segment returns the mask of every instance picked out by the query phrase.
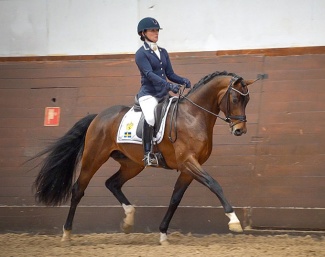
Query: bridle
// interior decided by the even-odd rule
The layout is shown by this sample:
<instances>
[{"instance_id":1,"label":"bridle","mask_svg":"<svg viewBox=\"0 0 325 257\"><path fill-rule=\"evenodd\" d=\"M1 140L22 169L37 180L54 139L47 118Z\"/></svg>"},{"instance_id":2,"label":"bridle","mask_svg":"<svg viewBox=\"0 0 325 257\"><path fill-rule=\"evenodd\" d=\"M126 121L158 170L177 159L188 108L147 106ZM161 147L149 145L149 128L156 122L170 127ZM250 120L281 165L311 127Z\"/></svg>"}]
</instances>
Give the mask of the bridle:
<instances>
[{"instance_id":1,"label":"bridle","mask_svg":"<svg viewBox=\"0 0 325 257\"><path fill-rule=\"evenodd\" d=\"M225 96L227 98L226 117L225 121L230 124L231 127L241 122L247 122L246 117L246 115L230 115L230 93L232 89L234 91L245 97L244 101L244 103L249 94L249 91L247 87L247 93L244 93L234 88L233 86L239 79L242 86L242 87L246 87L246 85L244 81L241 77L237 76L233 76L230 81L228 88L225 94L222 98L222 100ZM234 120L238 121L237 123L233 123L232 120Z\"/></svg>"},{"instance_id":2,"label":"bridle","mask_svg":"<svg viewBox=\"0 0 325 257\"><path fill-rule=\"evenodd\" d=\"M169 139L173 144L177 139L177 125L176 120L178 105L180 99L185 99L195 106L204 111L220 119L229 124L230 128L231 128L237 124L243 122L247 122L246 117L246 115L230 115L231 112L230 107L230 95L232 90L238 93L246 98L249 94L249 91L242 77L235 75L231 77L226 93L223 95L219 104L220 105L224 98L227 98L227 104L225 116L227 116L224 118L217 114L212 112L197 104L183 94L185 87L182 88L179 93L179 97L172 111L170 127L169 135ZM242 86L247 88L247 92L245 93L242 92L238 90L233 87L234 85L239 80ZM175 123L174 126L176 135L174 139L173 139L171 133L172 135L173 119ZM233 122L235 120L238 122ZM246 99L243 100L246 101Z\"/></svg>"},{"instance_id":3,"label":"bridle","mask_svg":"<svg viewBox=\"0 0 325 257\"><path fill-rule=\"evenodd\" d=\"M249 91L247 87L247 93L244 93L238 90L233 87L235 83L239 80L240 80L241 85L246 88L246 85L242 77L237 76L233 76L230 81L226 92L221 99L220 103L222 102L224 98L227 98L227 105L226 109L225 118L221 117L221 116L210 111L195 103L190 99L185 96L181 95L181 97L185 99L197 107L214 116L218 118L219 118L225 122L230 124L230 128L237 124L241 122L247 122L246 117L246 115L230 115L231 112L230 107L230 98L231 90L232 90L238 93L246 98L249 94ZM235 123L232 121L235 120L239 122Z\"/></svg>"}]
</instances>

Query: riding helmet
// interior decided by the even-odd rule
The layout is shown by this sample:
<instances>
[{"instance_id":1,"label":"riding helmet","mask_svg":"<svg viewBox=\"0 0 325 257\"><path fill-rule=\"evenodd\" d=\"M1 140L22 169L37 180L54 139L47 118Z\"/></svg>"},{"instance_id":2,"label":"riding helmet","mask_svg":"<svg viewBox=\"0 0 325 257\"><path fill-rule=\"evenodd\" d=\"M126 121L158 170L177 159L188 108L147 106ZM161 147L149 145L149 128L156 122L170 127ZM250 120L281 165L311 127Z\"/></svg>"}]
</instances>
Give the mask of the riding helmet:
<instances>
[{"instance_id":1,"label":"riding helmet","mask_svg":"<svg viewBox=\"0 0 325 257\"><path fill-rule=\"evenodd\" d=\"M157 20L153 18L149 17L145 17L147 18L143 18L138 24L137 31L140 36L142 32L148 29L162 29L159 24Z\"/></svg>"}]
</instances>

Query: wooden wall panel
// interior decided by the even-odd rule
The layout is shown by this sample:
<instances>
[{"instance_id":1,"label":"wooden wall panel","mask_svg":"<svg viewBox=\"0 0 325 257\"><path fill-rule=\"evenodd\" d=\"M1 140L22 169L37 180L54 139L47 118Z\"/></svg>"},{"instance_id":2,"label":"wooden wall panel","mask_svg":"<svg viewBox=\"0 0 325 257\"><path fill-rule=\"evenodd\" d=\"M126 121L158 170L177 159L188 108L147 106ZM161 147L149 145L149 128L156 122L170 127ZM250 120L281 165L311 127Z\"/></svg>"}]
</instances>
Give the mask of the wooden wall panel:
<instances>
[{"instance_id":1,"label":"wooden wall panel","mask_svg":"<svg viewBox=\"0 0 325 257\"><path fill-rule=\"evenodd\" d=\"M257 209L255 227L273 227L268 218L268 207L274 212L295 207L308 210L314 208L317 213L325 208L325 149L323 145L325 141L324 131L325 123L325 55L273 56L252 55L222 56L201 53L171 54L174 69L178 74L189 77L194 84L208 73L225 70L236 73L248 79L253 79L258 74L268 74L269 78L263 81L259 81L250 87L251 99L247 107L248 133L239 138L229 134L228 125L218 119L214 128L213 150L211 156L203 167L220 182L230 202L238 207ZM35 163L22 164L53 140L61 136L80 118L90 113L97 113L110 106L120 104L131 106L139 87L140 79L133 58L127 55L125 57L87 60L23 61L0 61L0 206L35 206L31 187L38 170L29 171ZM175 171L148 168L137 177L127 183L124 191L136 205L147 206L167 206L178 175ZM117 201L104 186L105 180L118 170L117 164L111 160L100 169L91 182L82 201L81 206L112 206L119 205ZM219 201L210 191L194 181L186 193L181 205L194 208L207 206L220 207ZM58 106L62 108L60 127L43 127L44 108L48 106ZM299 228L303 227L303 222L299 220ZM274 222L274 226L286 227ZM306 226L310 226L310 221L306 221ZM316 224L325 224L324 220ZM265 224L262 220L265 213Z\"/></svg>"}]
</instances>

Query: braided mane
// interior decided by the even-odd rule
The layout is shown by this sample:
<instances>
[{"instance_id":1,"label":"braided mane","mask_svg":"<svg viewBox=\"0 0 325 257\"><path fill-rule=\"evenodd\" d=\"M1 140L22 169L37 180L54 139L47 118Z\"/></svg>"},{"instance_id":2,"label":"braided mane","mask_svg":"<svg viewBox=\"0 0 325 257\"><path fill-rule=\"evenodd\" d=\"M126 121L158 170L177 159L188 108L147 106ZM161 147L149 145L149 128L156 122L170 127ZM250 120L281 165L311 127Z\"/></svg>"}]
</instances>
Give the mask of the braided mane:
<instances>
[{"instance_id":1,"label":"braided mane","mask_svg":"<svg viewBox=\"0 0 325 257\"><path fill-rule=\"evenodd\" d=\"M204 77L192 87L192 89L184 96L187 96L191 94L196 91L196 90L210 81L214 78L218 76L237 76L237 75L233 73L229 73L226 71L219 72L221 71L216 71L213 73L209 74Z\"/></svg>"}]
</instances>

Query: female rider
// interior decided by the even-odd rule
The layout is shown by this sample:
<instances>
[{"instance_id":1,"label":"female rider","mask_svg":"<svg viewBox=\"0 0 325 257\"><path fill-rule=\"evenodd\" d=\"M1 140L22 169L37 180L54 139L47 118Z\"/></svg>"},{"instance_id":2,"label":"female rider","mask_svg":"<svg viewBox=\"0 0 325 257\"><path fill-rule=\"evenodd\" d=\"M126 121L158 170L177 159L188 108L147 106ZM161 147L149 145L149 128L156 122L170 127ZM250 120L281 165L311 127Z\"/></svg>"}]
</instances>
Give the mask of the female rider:
<instances>
[{"instance_id":1,"label":"female rider","mask_svg":"<svg viewBox=\"0 0 325 257\"><path fill-rule=\"evenodd\" d=\"M154 114L154 110L160 99L161 99L167 96L169 91L175 93L179 92L180 84L185 85L186 88L190 88L192 83L186 78L180 77L174 73L169 57L168 53L165 49L158 46L157 43L160 29L162 29L159 24L154 18L146 17L139 22L137 29L140 39L145 42L138 50L135 55L135 60L141 75L141 87L137 95L139 103L145 118L142 137L144 150L144 162L145 166L157 166L158 164L154 154L151 150L153 135L153 131L155 123Z\"/></svg>"}]
</instances>

